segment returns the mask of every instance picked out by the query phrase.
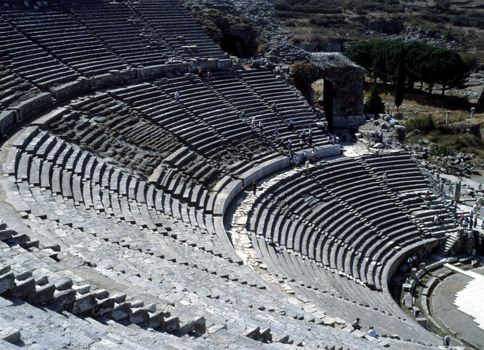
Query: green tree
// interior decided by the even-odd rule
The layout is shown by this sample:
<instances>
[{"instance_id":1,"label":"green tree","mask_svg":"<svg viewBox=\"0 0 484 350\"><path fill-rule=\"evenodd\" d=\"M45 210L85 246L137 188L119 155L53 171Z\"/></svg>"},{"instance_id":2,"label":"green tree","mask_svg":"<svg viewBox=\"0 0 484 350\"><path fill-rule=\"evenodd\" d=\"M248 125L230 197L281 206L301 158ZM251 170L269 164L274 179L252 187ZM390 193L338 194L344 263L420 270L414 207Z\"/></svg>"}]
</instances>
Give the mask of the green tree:
<instances>
[{"instance_id":1,"label":"green tree","mask_svg":"<svg viewBox=\"0 0 484 350\"><path fill-rule=\"evenodd\" d=\"M403 102L404 96L404 92L406 76L406 69L405 65L406 55L406 49L404 45L402 45L400 51L400 55L398 67L397 80L395 86L395 105L398 112L399 108Z\"/></svg>"},{"instance_id":2,"label":"green tree","mask_svg":"<svg viewBox=\"0 0 484 350\"><path fill-rule=\"evenodd\" d=\"M442 94L445 94L446 89L450 87L458 87L462 85L469 73L471 66L468 59L464 60L458 53L448 49L444 49L432 46L425 43L415 42L409 42L402 44L400 41L383 40L379 39L356 43L350 46L347 50L347 55L357 63L361 65L370 72L375 80L380 79L384 82L392 81L396 86L399 73L401 49L403 44L406 50L405 64L406 80L410 82L411 89L416 81L420 83L420 89L421 91L425 82L428 87L428 92L432 93L435 84L442 84Z\"/></svg>"},{"instance_id":3,"label":"green tree","mask_svg":"<svg viewBox=\"0 0 484 350\"><path fill-rule=\"evenodd\" d=\"M479 113L484 112L484 88L483 88L477 102L476 109L477 112Z\"/></svg>"},{"instance_id":4,"label":"green tree","mask_svg":"<svg viewBox=\"0 0 484 350\"><path fill-rule=\"evenodd\" d=\"M377 84L375 83L367 100L364 107L365 107L365 113L374 114L384 113L385 111L385 107L378 93L377 86Z\"/></svg>"}]
</instances>

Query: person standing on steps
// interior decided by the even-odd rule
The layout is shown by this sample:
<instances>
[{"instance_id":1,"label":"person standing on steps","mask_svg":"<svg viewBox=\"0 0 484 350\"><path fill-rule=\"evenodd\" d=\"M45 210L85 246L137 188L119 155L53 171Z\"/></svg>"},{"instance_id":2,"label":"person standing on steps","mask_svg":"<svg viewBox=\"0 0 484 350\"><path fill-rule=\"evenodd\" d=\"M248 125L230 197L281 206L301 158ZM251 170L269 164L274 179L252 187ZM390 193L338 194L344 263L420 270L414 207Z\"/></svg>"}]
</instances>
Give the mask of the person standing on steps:
<instances>
[{"instance_id":1,"label":"person standing on steps","mask_svg":"<svg viewBox=\"0 0 484 350\"><path fill-rule=\"evenodd\" d=\"M356 318L352 323L353 330L360 330L361 328L360 322L360 318Z\"/></svg>"},{"instance_id":2,"label":"person standing on steps","mask_svg":"<svg viewBox=\"0 0 484 350\"><path fill-rule=\"evenodd\" d=\"M256 195L257 187L256 182L255 180L252 184L252 189L253 195Z\"/></svg>"},{"instance_id":3,"label":"person standing on steps","mask_svg":"<svg viewBox=\"0 0 484 350\"><path fill-rule=\"evenodd\" d=\"M379 338L379 336L373 327L374 326L370 326L368 332L367 331L367 336L369 336L375 338Z\"/></svg>"},{"instance_id":4,"label":"person standing on steps","mask_svg":"<svg viewBox=\"0 0 484 350\"><path fill-rule=\"evenodd\" d=\"M174 92L174 97L176 102L178 103L180 99L180 94L178 90Z\"/></svg>"}]
</instances>

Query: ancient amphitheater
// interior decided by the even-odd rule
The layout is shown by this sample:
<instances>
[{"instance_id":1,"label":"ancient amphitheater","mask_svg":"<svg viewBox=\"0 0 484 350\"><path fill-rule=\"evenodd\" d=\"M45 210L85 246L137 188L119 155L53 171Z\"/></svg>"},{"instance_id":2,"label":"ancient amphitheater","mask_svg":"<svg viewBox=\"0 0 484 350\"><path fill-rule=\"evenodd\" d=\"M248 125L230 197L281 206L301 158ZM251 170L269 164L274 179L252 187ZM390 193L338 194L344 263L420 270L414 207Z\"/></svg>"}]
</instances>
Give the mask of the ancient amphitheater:
<instances>
[{"instance_id":1,"label":"ancient amphitheater","mask_svg":"<svg viewBox=\"0 0 484 350\"><path fill-rule=\"evenodd\" d=\"M340 157L340 149L316 123L322 122L299 92L270 70L239 66L213 42L177 0L107 1L9 1L0 1L0 118L2 137L1 155L0 308L1 349L267 349L313 348L332 349L437 349L442 341L402 311L390 294L389 281L399 262L418 251L428 252L443 242L443 234L431 226L432 213L416 218L421 193L429 189L419 169L406 152L354 158ZM301 131L310 129L313 137L296 154L313 153L318 160L309 170L291 167L287 140L298 140ZM350 326L358 316L366 327L372 324L382 337L372 340ZM258 182L255 195L251 184Z\"/></svg>"}]
</instances>

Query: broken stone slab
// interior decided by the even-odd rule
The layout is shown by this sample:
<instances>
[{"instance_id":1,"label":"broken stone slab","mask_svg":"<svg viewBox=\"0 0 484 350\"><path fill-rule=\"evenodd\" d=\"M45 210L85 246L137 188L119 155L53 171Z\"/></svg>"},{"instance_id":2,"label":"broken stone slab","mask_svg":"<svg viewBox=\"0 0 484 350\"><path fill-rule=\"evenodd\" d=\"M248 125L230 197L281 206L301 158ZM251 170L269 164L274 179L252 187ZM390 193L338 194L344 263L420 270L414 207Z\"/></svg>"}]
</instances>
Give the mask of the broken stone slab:
<instances>
[{"instance_id":1,"label":"broken stone slab","mask_svg":"<svg viewBox=\"0 0 484 350\"><path fill-rule=\"evenodd\" d=\"M21 339L21 334L19 330L11 327L9 327L2 330L0 332L0 339L2 339L2 340L13 344L19 342Z\"/></svg>"}]
</instances>

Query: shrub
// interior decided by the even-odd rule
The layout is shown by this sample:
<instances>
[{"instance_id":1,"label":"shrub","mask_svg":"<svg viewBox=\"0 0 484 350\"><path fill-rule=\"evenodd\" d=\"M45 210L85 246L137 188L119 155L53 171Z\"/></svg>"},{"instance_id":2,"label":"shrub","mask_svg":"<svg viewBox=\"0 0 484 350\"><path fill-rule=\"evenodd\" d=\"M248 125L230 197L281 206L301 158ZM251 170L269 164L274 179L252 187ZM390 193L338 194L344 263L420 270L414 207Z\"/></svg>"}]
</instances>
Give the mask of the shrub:
<instances>
[{"instance_id":1,"label":"shrub","mask_svg":"<svg viewBox=\"0 0 484 350\"><path fill-rule=\"evenodd\" d=\"M437 156L444 156L453 155L454 153L454 151L448 147L447 147L443 145L435 144L435 143L431 145L431 154Z\"/></svg>"},{"instance_id":2,"label":"shrub","mask_svg":"<svg viewBox=\"0 0 484 350\"><path fill-rule=\"evenodd\" d=\"M424 116L415 116L410 118L405 122L405 126L408 132L413 131L419 131L425 134L426 134L435 130L436 130L436 125L433 116L429 114L430 115Z\"/></svg>"}]
</instances>

